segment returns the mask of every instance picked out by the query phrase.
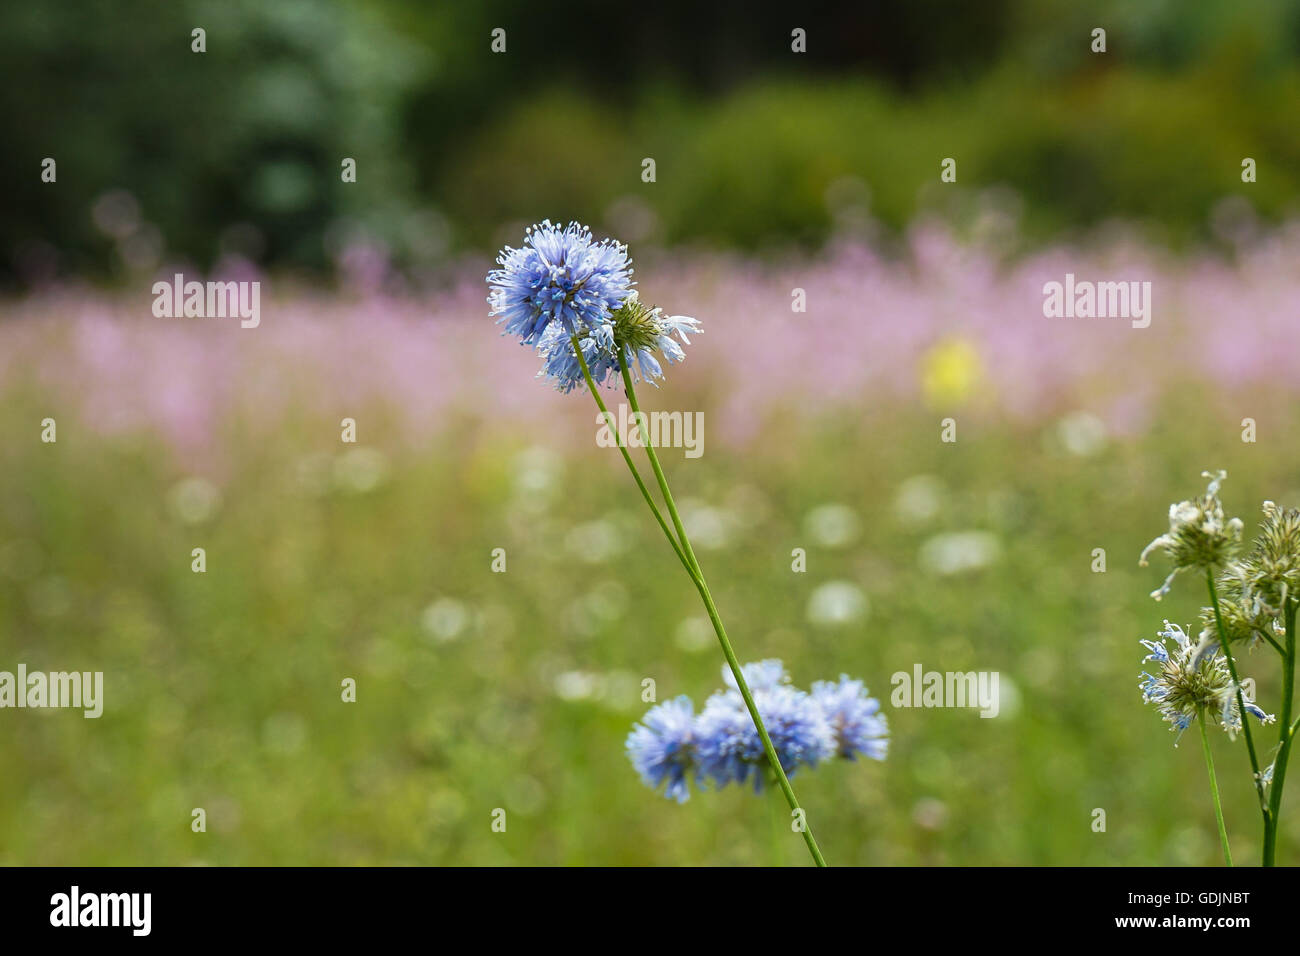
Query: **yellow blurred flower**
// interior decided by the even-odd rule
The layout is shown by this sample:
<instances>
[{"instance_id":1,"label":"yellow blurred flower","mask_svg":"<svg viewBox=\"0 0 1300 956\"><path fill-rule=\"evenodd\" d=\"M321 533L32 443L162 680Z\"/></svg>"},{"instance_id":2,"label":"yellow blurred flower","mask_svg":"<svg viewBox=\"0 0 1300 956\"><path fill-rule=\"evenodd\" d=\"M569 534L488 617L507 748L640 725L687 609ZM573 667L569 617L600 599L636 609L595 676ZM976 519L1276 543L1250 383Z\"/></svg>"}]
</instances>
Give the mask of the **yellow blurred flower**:
<instances>
[{"instance_id":1,"label":"yellow blurred flower","mask_svg":"<svg viewBox=\"0 0 1300 956\"><path fill-rule=\"evenodd\" d=\"M922 356L920 373L923 393L930 404L937 406L949 406L964 403L985 383L984 367L978 352L972 344L962 339L950 338L935 344Z\"/></svg>"}]
</instances>

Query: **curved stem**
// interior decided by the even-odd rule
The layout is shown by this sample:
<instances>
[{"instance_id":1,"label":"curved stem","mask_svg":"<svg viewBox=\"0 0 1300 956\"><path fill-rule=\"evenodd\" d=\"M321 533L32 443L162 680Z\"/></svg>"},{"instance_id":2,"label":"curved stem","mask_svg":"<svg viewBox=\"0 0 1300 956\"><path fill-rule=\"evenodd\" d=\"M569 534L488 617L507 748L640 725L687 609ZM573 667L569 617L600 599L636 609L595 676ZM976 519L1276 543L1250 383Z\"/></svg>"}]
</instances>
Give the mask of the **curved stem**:
<instances>
[{"instance_id":1,"label":"curved stem","mask_svg":"<svg viewBox=\"0 0 1300 956\"><path fill-rule=\"evenodd\" d=\"M1214 806L1225 863L1228 867L1233 866L1231 856L1227 834L1210 746L1207 728L1203 712L1196 717L1199 724Z\"/></svg>"},{"instance_id":2,"label":"curved stem","mask_svg":"<svg viewBox=\"0 0 1300 956\"><path fill-rule=\"evenodd\" d=\"M710 592L701 572L649 435L645 434L639 423L641 415L627 361L621 361L622 375L628 399L650 461L670 516L690 567L694 569L693 580L701 596L725 657L762 742L765 753L779 785L792 812L802 810L792 788L761 717ZM802 833L813 860L820 867L827 866L804 815Z\"/></svg>"},{"instance_id":3,"label":"curved stem","mask_svg":"<svg viewBox=\"0 0 1300 956\"><path fill-rule=\"evenodd\" d=\"M571 339L579 364L589 389L607 425L610 429L617 445L642 495L677 556L690 575L694 576L696 572L688 562L678 542L673 536L657 506L651 497L645 484L634 464L614 422L613 416L608 411L596 387L581 349L578 336L574 334Z\"/></svg>"},{"instance_id":4,"label":"curved stem","mask_svg":"<svg viewBox=\"0 0 1300 956\"><path fill-rule=\"evenodd\" d=\"M1234 659L1223 621L1212 569L1206 569L1207 586L1213 609L1218 636L1236 691L1239 712L1245 738L1263 824L1263 856L1266 866L1273 829L1272 824L1272 812L1265 794L1264 785L1249 719Z\"/></svg>"},{"instance_id":5,"label":"curved stem","mask_svg":"<svg viewBox=\"0 0 1300 956\"><path fill-rule=\"evenodd\" d=\"M1292 721L1296 656L1296 604L1288 599L1284 607L1285 641L1283 672L1282 702L1278 719L1279 727L1279 747L1275 761L1269 796L1270 822L1270 835L1266 842L1264 865L1271 866L1275 864L1278 828L1283 790L1294 732Z\"/></svg>"}]
</instances>

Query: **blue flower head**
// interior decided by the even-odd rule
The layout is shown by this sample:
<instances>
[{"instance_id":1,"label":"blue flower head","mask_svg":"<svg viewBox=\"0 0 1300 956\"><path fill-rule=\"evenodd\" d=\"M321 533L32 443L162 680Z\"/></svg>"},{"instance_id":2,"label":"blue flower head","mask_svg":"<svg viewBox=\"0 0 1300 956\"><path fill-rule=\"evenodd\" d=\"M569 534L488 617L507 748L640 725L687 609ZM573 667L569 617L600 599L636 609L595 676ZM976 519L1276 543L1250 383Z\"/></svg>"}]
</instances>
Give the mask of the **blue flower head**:
<instances>
[{"instance_id":1,"label":"blue flower head","mask_svg":"<svg viewBox=\"0 0 1300 956\"><path fill-rule=\"evenodd\" d=\"M582 334L610 322L613 312L621 305L633 286L631 263L625 246L612 240L595 241L589 229L573 221L562 229L547 220L529 228L523 248L505 247L496 259L500 267L489 272L487 278L491 291L488 300L499 323L505 323L505 334L516 335L524 345L536 345L552 324L564 330L566 336Z\"/></svg>"},{"instance_id":2,"label":"blue flower head","mask_svg":"<svg viewBox=\"0 0 1300 956\"><path fill-rule=\"evenodd\" d=\"M634 728L627 738L626 750L641 779L649 786L656 789L666 780L665 796L684 803L690 796L686 776L697 774L694 740L694 707L689 697L683 695L652 708Z\"/></svg>"},{"instance_id":3,"label":"blue flower head","mask_svg":"<svg viewBox=\"0 0 1300 956\"><path fill-rule=\"evenodd\" d=\"M1139 641L1150 652L1142 662L1154 661L1156 673L1143 672L1139 686L1145 703L1154 703L1163 718L1179 736L1199 717L1214 716L1231 738L1241 729L1242 715L1238 697L1241 686L1233 681L1225 657L1220 654L1218 641L1207 632L1195 644L1181 626L1166 621L1157 641ZM1240 701L1247 713L1266 724L1274 722L1274 717L1266 713L1242 692Z\"/></svg>"},{"instance_id":4,"label":"blue flower head","mask_svg":"<svg viewBox=\"0 0 1300 956\"><path fill-rule=\"evenodd\" d=\"M706 780L718 787L753 782L755 791L762 791L770 772L763 744L730 669L724 666L723 675L727 688L714 693L697 716L688 697L682 696L652 708L627 738L627 753L644 782L656 788L667 779L666 796L683 802L688 796L686 777L694 775L698 787ZM741 669L785 774L792 777L801 766L813 767L835 756L854 760L859 753L882 761L886 757L888 728L877 701L869 697L862 682L843 677L837 682L815 682L811 695L793 686L781 660L769 659L744 665Z\"/></svg>"},{"instance_id":5,"label":"blue flower head","mask_svg":"<svg viewBox=\"0 0 1300 956\"><path fill-rule=\"evenodd\" d=\"M720 787L730 783L744 784L752 777L755 790L761 791L766 781L768 763L761 739L738 690L729 689L713 694L706 703L697 721L696 747L701 773ZM786 683L774 683L752 689L752 696L765 725L783 770L791 777L800 766L814 767L835 753L834 737L826 717L809 694Z\"/></svg>"},{"instance_id":6,"label":"blue flower head","mask_svg":"<svg viewBox=\"0 0 1300 956\"><path fill-rule=\"evenodd\" d=\"M782 661L778 659L767 659L742 665L741 670L747 684L752 691L763 690L789 683L790 678ZM722 668L722 675L725 685L734 690L738 690L736 679L729 666L724 664Z\"/></svg>"},{"instance_id":7,"label":"blue flower head","mask_svg":"<svg viewBox=\"0 0 1300 956\"><path fill-rule=\"evenodd\" d=\"M659 356L670 365L685 360L683 345L690 345L688 334L702 332L699 320L685 316L668 316L659 308L645 306L634 289L614 312L609 323L595 326L579 334L579 345L593 380L598 386L617 383L625 363L636 380L656 384L665 376ZM566 393L585 384L585 379L571 341L571 333L558 324L551 324L541 336L537 346L543 362L539 377L549 378L558 390Z\"/></svg>"},{"instance_id":8,"label":"blue flower head","mask_svg":"<svg viewBox=\"0 0 1300 956\"><path fill-rule=\"evenodd\" d=\"M814 701L821 709L829 724L834 738L836 755L853 761L858 753L877 760L885 760L888 748L888 726L885 716L880 713L879 701L868 696L864 682L842 675L838 682L817 681L812 685L811 694Z\"/></svg>"}]
</instances>

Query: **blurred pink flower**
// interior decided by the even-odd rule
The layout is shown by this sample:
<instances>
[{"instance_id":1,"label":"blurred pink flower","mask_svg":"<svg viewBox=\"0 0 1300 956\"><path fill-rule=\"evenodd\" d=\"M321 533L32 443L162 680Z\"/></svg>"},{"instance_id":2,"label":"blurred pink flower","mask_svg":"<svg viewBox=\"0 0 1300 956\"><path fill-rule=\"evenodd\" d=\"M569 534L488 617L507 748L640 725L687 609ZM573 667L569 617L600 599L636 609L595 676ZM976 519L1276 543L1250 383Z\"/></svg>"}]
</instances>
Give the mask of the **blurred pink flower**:
<instances>
[{"instance_id":1,"label":"blurred pink flower","mask_svg":"<svg viewBox=\"0 0 1300 956\"><path fill-rule=\"evenodd\" d=\"M1165 387L1196 379L1229 391L1263 382L1293 390L1300 388L1300 351L1290 347L1300 295L1300 225L1290 225L1240 248L1234 262L1202 255L1179 260L1122 238L1097 249L1049 248L1007 265L979 246L961 244L935 224L921 224L909 234L906 254L895 262L862 243L836 242L818 257L776 266L729 256L664 256L638 270L643 300L700 318L705 328L691 360L660 390L641 397L654 406L709 409L712 436L729 444L753 441L774 412L811 418L886 405L920 405L923 361L938 342L959 341L984 370L975 402L981 413L1034 423L1073 409L1087 409L1120 433L1139 431ZM261 325L253 330L216 318L156 319L145 295L102 296L81 288L54 289L11 304L0 327L0 395L26 385L42 396L42 407L74 407L88 424L107 434L146 429L164 437L183 460L218 455L233 434L272 439L288 417L319 419L322 430L379 405L412 445L427 442L452 423L497 424L532 440L558 444L590 441L595 419L534 378L540 364L533 351L501 336L486 313L480 283L487 262L463 262L450 284L427 296L393 294L379 250L354 250L352 281L345 295L284 289L244 264L229 264L241 279L262 279ZM1046 318L1042 285L1068 274L1100 281L1133 280L1152 283L1153 313L1149 328L1133 328L1125 318ZM794 289L804 289L807 311L792 312Z\"/></svg>"}]
</instances>

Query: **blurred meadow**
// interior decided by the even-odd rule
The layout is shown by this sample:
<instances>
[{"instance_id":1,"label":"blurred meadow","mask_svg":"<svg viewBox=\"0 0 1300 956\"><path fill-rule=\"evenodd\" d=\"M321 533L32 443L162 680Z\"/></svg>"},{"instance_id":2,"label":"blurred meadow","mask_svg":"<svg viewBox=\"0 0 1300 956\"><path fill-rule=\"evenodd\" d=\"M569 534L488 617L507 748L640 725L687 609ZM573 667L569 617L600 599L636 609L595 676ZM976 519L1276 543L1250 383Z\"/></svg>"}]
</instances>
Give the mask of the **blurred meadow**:
<instances>
[{"instance_id":1,"label":"blurred meadow","mask_svg":"<svg viewBox=\"0 0 1300 956\"><path fill-rule=\"evenodd\" d=\"M630 244L642 298L701 320L705 330L644 406L704 412L703 456L662 455L702 565L742 661L781 657L799 686L845 674L865 680L891 723L890 757L800 771L793 781L831 865L1215 865L1219 849L1198 744L1175 739L1137 690L1144 648L1165 618L1193 625L1204 595L1190 574L1158 605L1148 597L1170 569L1136 566L1142 546L1168 528L1168 504L1202 492L1202 470L1225 468L1224 504L1255 532L1263 499L1298 507L1300 244L1300 5L1290 2L1080 10L1038 0L874 6L806 19L808 54L790 53L790 14L669 3L655 18L578 3L568 33L522 1L455 6L304 0L290 4L186 3L123 15L91 2L0 11L0 117L14 133L0 166L13 189L0 243L0 669L104 671L104 716L59 710L0 710L0 865L806 865L779 794L731 788L675 803L641 785L622 748L652 677L660 700L719 688L722 657L699 602L613 449L597 447L594 403L536 381L537 359L491 323L483 279L497 249L537 219L579 219ZM154 317L151 284L176 273L262 282L261 323ZM1152 282L1153 320L1044 318L1043 284L1065 277ZM1001 713L891 707L891 675L923 670L1000 672ZM1253 863L1259 835L1243 743L1213 739L1234 856ZM1277 709L1276 667L1246 656L1262 707ZM1298 860L1300 817L1292 799L1278 859ZM1108 53L1088 52L1095 25L1108 26ZM939 183L940 159L958 158L958 182ZM192 26L206 25L208 53L190 52ZM490 53L490 29L505 25L507 53ZM339 181L343 156L358 158L357 183ZM39 181L44 156L58 158L57 183ZM1245 156L1258 160L1258 183L1241 182ZM57 420L57 443L40 441L43 419ZM644 156L657 158L657 181L641 181Z\"/></svg>"}]
</instances>

